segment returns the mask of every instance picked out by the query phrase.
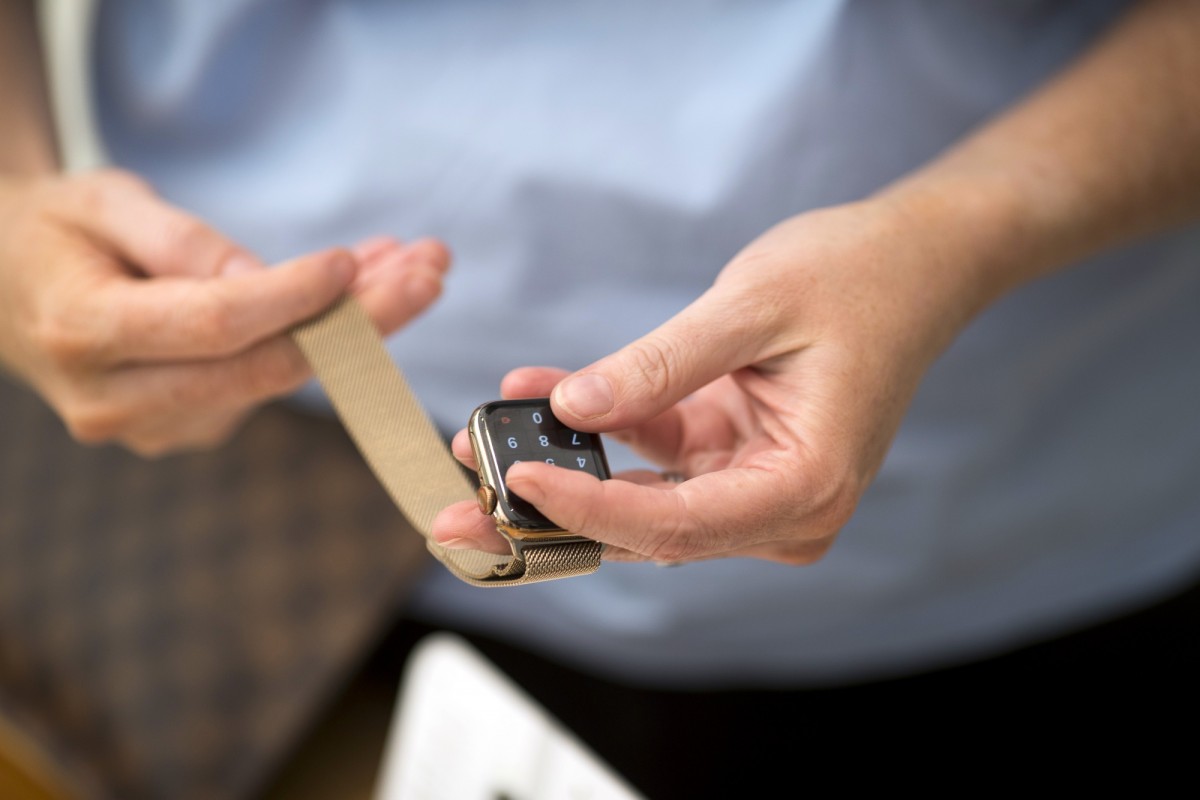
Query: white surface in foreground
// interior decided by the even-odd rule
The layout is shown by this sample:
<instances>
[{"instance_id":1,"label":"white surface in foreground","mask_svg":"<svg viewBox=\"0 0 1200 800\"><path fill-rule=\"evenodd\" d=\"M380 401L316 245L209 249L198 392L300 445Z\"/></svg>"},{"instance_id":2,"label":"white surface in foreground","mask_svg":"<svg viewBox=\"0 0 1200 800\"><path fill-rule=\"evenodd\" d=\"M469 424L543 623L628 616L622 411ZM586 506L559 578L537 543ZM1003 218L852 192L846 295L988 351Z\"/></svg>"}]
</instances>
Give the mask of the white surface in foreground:
<instances>
[{"instance_id":1,"label":"white surface in foreground","mask_svg":"<svg viewBox=\"0 0 1200 800\"><path fill-rule=\"evenodd\" d=\"M566 728L463 639L449 634L434 634L417 644L405 670L385 751L377 800L641 800L640 796Z\"/></svg>"}]
</instances>

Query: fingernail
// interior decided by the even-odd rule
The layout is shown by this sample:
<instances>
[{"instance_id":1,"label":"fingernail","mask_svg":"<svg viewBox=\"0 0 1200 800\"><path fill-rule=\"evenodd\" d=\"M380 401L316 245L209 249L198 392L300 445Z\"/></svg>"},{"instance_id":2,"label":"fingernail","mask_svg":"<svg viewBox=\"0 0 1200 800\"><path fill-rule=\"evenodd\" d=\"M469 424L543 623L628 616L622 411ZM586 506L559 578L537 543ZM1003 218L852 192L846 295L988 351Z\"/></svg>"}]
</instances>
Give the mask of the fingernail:
<instances>
[{"instance_id":1,"label":"fingernail","mask_svg":"<svg viewBox=\"0 0 1200 800\"><path fill-rule=\"evenodd\" d=\"M413 301L422 306L430 302L440 294L442 282L422 271L408 277L405 286L406 293Z\"/></svg>"},{"instance_id":2,"label":"fingernail","mask_svg":"<svg viewBox=\"0 0 1200 800\"><path fill-rule=\"evenodd\" d=\"M440 272L445 272L449 266L450 255L447 247L438 240L430 238L422 238L412 243L405 248L405 254L416 257L435 267Z\"/></svg>"},{"instance_id":3,"label":"fingernail","mask_svg":"<svg viewBox=\"0 0 1200 800\"><path fill-rule=\"evenodd\" d=\"M222 270L222 274L227 275L238 275L262 270L264 267L257 259L247 254L239 253L227 260Z\"/></svg>"},{"instance_id":4,"label":"fingernail","mask_svg":"<svg viewBox=\"0 0 1200 800\"><path fill-rule=\"evenodd\" d=\"M587 419L598 417L613 411L614 395L611 384L604 376L596 374L585 374L569 378L558 385L554 390L556 402L579 419Z\"/></svg>"},{"instance_id":5,"label":"fingernail","mask_svg":"<svg viewBox=\"0 0 1200 800\"><path fill-rule=\"evenodd\" d=\"M469 539L458 537L438 542L443 548L458 550L475 549L479 549L479 544Z\"/></svg>"}]
</instances>

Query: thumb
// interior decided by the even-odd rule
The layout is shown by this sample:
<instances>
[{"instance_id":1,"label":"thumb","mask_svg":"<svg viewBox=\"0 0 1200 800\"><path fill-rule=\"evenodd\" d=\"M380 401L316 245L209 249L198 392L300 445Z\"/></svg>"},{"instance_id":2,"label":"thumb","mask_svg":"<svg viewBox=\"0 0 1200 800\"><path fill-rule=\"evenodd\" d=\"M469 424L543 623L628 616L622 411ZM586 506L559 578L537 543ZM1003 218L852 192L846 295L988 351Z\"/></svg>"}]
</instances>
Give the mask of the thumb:
<instances>
[{"instance_id":1,"label":"thumb","mask_svg":"<svg viewBox=\"0 0 1200 800\"><path fill-rule=\"evenodd\" d=\"M151 186L136 176L119 170L102 170L78 178L66 210L71 220L93 238L113 249L127 264L149 276L182 276L202 278L253 271L264 267L256 258L198 218L167 202L157 195Z\"/></svg>"},{"instance_id":2,"label":"thumb","mask_svg":"<svg viewBox=\"0 0 1200 800\"><path fill-rule=\"evenodd\" d=\"M741 306L714 288L660 327L614 353L565 378L555 386L551 396L553 411L565 424L583 430L597 431L625 429L650 419L717 378L754 362L759 357L760 343L753 321L758 314L744 313Z\"/></svg>"}]
</instances>

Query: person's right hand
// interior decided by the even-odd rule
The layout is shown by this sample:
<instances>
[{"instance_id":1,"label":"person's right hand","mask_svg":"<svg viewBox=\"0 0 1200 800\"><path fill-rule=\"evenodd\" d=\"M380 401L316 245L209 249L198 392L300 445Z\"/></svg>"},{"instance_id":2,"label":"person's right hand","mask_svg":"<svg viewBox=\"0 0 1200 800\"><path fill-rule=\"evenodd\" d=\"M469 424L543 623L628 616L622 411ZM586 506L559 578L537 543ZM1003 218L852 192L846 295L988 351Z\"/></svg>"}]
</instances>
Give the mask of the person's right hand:
<instances>
[{"instance_id":1,"label":"person's right hand","mask_svg":"<svg viewBox=\"0 0 1200 800\"><path fill-rule=\"evenodd\" d=\"M117 442L146 457L222 443L251 410L266 401L293 392L310 377L310 368L286 332L291 326L320 312L345 292L353 293L385 334L423 311L439 294L450 256L440 243L426 239L408 245L383 237L362 242L351 251L337 249L306 255L268 270L253 256L194 217L164 202L141 180L127 173L110 170L69 177L0 180L0 366L30 385L58 413L73 436L83 443Z\"/></svg>"}]
</instances>

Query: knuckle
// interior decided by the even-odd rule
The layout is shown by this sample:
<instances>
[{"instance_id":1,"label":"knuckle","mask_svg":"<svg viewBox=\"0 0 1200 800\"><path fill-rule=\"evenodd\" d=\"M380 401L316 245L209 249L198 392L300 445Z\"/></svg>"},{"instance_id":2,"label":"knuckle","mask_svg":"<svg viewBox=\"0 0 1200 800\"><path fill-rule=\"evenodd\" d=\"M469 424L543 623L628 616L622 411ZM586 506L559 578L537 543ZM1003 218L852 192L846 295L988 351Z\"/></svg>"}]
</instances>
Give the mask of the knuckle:
<instances>
[{"instance_id":1,"label":"knuckle","mask_svg":"<svg viewBox=\"0 0 1200 800\"><path fill-rule=\"evenodd\" d=\"M281 340L276 340L261 347L247 363L244 383L251 397L264 398L287 393L298 388L309 377L309 367L298 349Z\"/></svg>"},{"instance_id":2,"label":"knuckle","mask_svg":"<svg viewBox=\"0 0 1200 800\"><path fill-rule=\"evenodd\" d=\"M103 215L106 209L129 195L152 193L152 190L147 182L133 173L117 168L104 168L86 174L78 181L70 183L70 190L84 213L98 217Z\"/></svg>"},{"instance_id":3,"label":"knuckle","mask_svg":"<svg viewBox=\"0 0 1200 800\"><path fill-rule=\"evenodd\" d=\"M130 171L115 167L105 167L94 172L95 183L103 187L120 192L133 193L152 193L151 185L143 178Z\"/></svg>"},{"instance_id":4,"label":"knuckle","mask_svg":"<svg viewBox=\"0 0 1200 800\"><path fill-rule=\"evenodd\" d=\"M835 532L840 530L847 525L857 509L858 493L847 488L843 488L843 490L837 493L831 500L827 507L825 516L829 529Z\"/></svg>"},{"instance_id":5,"label":"knuckle","mask_svg":"<svg viewBox=\"0 0 1200 800\"><path fill-rule=\"evenodd\" d=\"M162 214L153 238L156 259L162 268L169 272L204 277L209 277L219 274L222 266L236 254L237 248L230 242L219 235L204 222L186 213L174 211Z\"/></svg>"},{"instance_id":6,"label":"knuckle","mask_svg":"<svg viewBox=\"0 0 1200 800\"><path fill-rule=\"evenodd\" d=\"M665 562L678 562L695 560L707 554L703 551L704 544L711 544L711 536L707 536L692 522L685 509L680 508L678 513L662 517L658 526L649 530L645 539L636 549L654 561Z\"/></svg>"},{"instance_id":7,"label":"knuckle","mask_svg":"<svg viewBox=\"0 0 1200 800\"><path fill-rule=\"evenodd\" d=\"M107 204L109 189L107 183L99 176L93 175L69 187L63 184L60 188L73 204L78 207L79 212L91 218L97 218L101 217Z\"/></svg>"},{"instance_id":8,"label":"knuckle","mask_svg":"<svg viewBox=\"0 0 1200 800\"><path fill-rule=\"evenodd\" d=\"M216 423L196 433L190 441L191 446L204 450L213 449L222 445L231 439L237 428L239 420L233 419Z\"/></svg>"},{"instance_id":9,"label":"knuckle","mask_svg":"<svg viewBox=\"0 0 1200 800\"><path fill-rule=\"evenodd\" d=\"M100 358L102 347L96 337L88 335L77 326L69 322L66 315L52 314L43 316L31 326L30 336L35 346L51 363L64 370L71 370L94 363Z\"/></svg>"},{"instance_id":10,"label":"knuckle","mask_svg":"<svg viewBox=\"0 0 1200 800\"><path fill-rule=\"evenodd\" d=\"M173 450L172 443L160 437L139 437L126 441L126 447L141 458L152 460L160 458L168 454Z\"/></svg>"},{"instance_id":11,"label":"knuckle","mask_svg":"<svg viewBox=\"0 0 1200 800\"><path fill-rule=\"evenodd\" d=\"M163 393L154 399L153 406L150 410L155 417L164 418L168 415L181 413L191 415L198 412L212 402L216 384L195 375L187 375L164 382L158 390Z\"/></svg>"},{"instance_id":12,"label":"knuckle","mask_svg":"<svg viewBox=\"0 0 1200 800\"><path fill-rule=\"evenodd\" d=\"M848 523L856 510L859 496L859 483L854 477L855 473L851 466L831 457L827 457L810 464L801 479L800 493L810 521L809 527L817 532L818 537L837 532Z\"/></svg>"},{"instance_id":13,"label":"knuckle","mask_svg":"<svg viewBox=\"0 0 1200 800\"><path fill-rule=\"evenodd\" d=\"M569 526L585 534L598 530L598 524L601 519L598 506L593 503L582 503L575 506Z\"/></svg>"},{"instance_id":14,"label":"knuckle","mask_svg":"<svg viewBox=\"0 0 1200 800\"><path fill-rule=\"evenodd\" d=\"M163 255L167 260L180 262L199 259L209 274L215 274L219 266L227 259L233 256L236 249L232 243L226 241L215 233L207 224L196 218L184 213L173 213L165 216L160 233L165 251Z\"/></svg>"},{"instance_id":15,"label":"knuckle","mask_svg":"<svg viewBox=\"0 0 1200 800\"><path fill-rule=\"evenodd\" d=\"M124 414L115 409L99 405L80 404L71 406L62 411L61 415L69 433L73 439L82 444L100 444L118 439L125 431L127 420Z\"/></svg>"},{"instance_id":16,"label":"knuckle","mask_svg":"<svg viewBox=\"0 0 1200 800\"><path fill-rule=\"evenodd\" d=\"M652 540L648 540L644 549L638 549L653 561L666 563L679 562L687 562L700 560L709 555L712 551L711 547L703 547L702 542L711 546L711 541L696 535L695 531L686 535L679 533L665 533Z\"/></svg>"},{"instance_id":17,"label":"knuckle","mask_svg":"<svg viewBox=\"0 0 1200 800\"><path fill-rule=\"evenodd\" d=\"M649 544L645 549L634 548L654 561L666 563L691 561L693 557L692 548L684 547L677 539L664 539Z\"/></svg>"},{"instance_id":18,"label":"knuckle","mask_svg":"<svg viewBox=\"0 0 1200 800\"><path fill-rule=\"evenodd\" d=\"M208 246L212 237L210 229L203 223L195 218L183 213L175 213L166 216L163 221L161 232L166 243L171 249L186 252Z\"/></svg>"},{"instance_id":19,"label":"knuckle","mask_svg":"<svg viewBox=\"0 0 1200 800\"><path fill-rule=\"evenodd\" d=\"M641 383L653 396L666 392L673 382L675 370L674 366L678 361L677 354L671 342L660 338L644 338L630 345L627 353Z\"/></svg>"},{"instance_id":20,"label":"knuckle","mask_svg":"<svg viewBox=\"0 0 1200 800\"><path fill-rule=\"evenodd\" d=\"M859 479L852 460L837 453L809 453L780 454L768 469L779 476L780 482L773 493L774 499L746 521L745 529L756 529L761 542L774 542L771 559L790 564L807 564L822 558L836 536L855 513L863 484Z\"/></svg>"}]
</instances>

